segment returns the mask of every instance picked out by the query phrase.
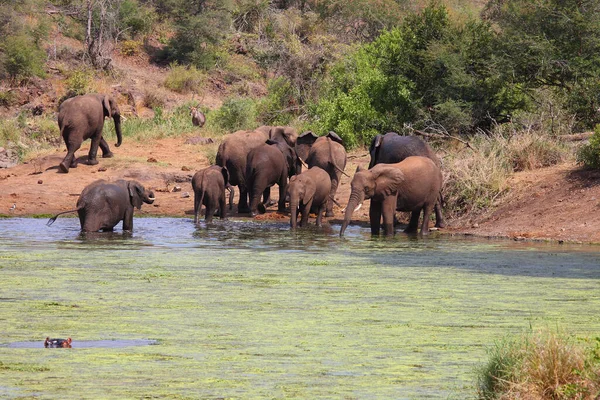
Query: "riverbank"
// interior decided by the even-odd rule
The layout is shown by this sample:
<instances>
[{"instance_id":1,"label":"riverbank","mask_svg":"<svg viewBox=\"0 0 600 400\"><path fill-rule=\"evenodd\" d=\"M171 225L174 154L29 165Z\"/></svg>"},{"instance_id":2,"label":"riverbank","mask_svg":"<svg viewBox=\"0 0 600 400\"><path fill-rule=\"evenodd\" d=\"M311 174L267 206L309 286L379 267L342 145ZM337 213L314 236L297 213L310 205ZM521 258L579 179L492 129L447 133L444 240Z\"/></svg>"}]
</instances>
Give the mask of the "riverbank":
<instances>
[{"instance_id":1,"label":"riverbank","mask_svg":"<svg viewBox=\"0 0 600 400\"><path fill-rule=\"evenodd\" d=\"M113 149L116 157L109 159L99 159L100 163L94 167L81 163L67 174L58 173L57 166L65 155L65 148L46 151L15 167L0 170L0 216L30 216L49 215L74 208L79 194L86 185L98 179L135 179L156 192L157 199L153 205L145 205L135 215L189 217L193 214L193 194L190 181L195 171L207 167L217 150L217 144L191 144L190 135L146 141L125 140L121 147ZM582 171L573 163L565 163L556 166L517 173L510 179L509 192L497 200L495 206L486 213L448 219L449 225L443 232L458 235L472 235L484 237L503 237L518 240L543 240L565 242L600 243L600 172ZM346 172L352 177L357 166L368 166L369 158L366 151L359 150L349 154ZM343 175L336 199L344 207L349 197L351 179ZM285 221L290 217L276 213L273 206L268 213L256 218ZM368 223L368 206L354 213L353 220ZM330 222L339 223L343 218L342 208L336 206ZM81 161L85 160L89 143L76 153ZM245 217L244 213L237 215L234 208L232 216ZM273 188L273 195L277 198L277 189Z\"/></svg>"}]
</instances>

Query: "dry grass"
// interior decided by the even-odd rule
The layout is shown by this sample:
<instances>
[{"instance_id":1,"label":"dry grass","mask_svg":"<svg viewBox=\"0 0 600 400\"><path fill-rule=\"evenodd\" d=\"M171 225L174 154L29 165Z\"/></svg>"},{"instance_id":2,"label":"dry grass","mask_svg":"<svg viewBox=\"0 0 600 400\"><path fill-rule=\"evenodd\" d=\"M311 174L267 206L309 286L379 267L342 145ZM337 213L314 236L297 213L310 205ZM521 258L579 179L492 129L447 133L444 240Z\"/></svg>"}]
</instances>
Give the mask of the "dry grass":
<instances>
[{"instance_id":1,"label":"dry grass","mask_svg":"<svg viewBox=\"0 0 600 400\"><path fill-rule=\"evenodd\" d=\"M479 399L499 399L506 400L513 399L544 400L548 399L559 400L575 399L582 400L596 400L600 394L600 339L596 338L593 345L578 343L571 337L546 331L542 331L524 336L518 340L505 340L497 343L490 353L488 364L479 373Z\"/></svg>"}]
</instances>

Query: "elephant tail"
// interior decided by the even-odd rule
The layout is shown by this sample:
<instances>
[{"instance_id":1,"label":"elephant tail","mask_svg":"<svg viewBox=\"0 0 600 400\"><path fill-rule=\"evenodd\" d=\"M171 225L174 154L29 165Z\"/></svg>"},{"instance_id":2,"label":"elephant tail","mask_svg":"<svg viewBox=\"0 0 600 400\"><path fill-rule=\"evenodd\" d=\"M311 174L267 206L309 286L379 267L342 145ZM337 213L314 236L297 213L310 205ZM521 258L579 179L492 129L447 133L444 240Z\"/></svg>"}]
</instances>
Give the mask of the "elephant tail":
<instances>
[{"instance_id":1,"label":"elephant tail","mask_svg":"<svg viewBox=\"0 0 600 400\"><path fill-rule=\"evenodd\" d=\"M330 138L328 138L329 153L330 164L331 162L332 166L342 174L350 178L353 178L348 175L348 174L344 172L344 169L338 166L335 161L333 150L333 146L332 142L335 142Z\"/></svg>"},{"instance_id":2,"label":"elephant tail","mask_svg":"<svg viewBox=\"0 0 600 400\"><path fill-rule=\"evenodd\" d=\"M58 217L59 216L65 214L79 211L80 208L79 208L71 210L62 212L57 214L48 220L47 224L45 225L49 226L53 224Z\"/></svg>"}]
</instances>

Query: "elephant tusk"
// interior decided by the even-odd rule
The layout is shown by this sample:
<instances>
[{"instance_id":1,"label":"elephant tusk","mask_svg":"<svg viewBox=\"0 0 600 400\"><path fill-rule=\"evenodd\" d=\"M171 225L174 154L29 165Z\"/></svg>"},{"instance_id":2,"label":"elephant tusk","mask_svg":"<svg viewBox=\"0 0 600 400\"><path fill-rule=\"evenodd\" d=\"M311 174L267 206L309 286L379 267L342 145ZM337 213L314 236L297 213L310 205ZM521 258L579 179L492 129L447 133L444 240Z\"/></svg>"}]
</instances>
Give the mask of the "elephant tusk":
<instances>
[{"instance_id":1,"label":"elephant tusk","mask_svg":"<svg viewBox=\"0 0 600 400\"><path fill-rule=\"evenodd\" d=\"M157 198L153 197L148 197L149 200L154 200Z\"/></svg>"},{"instance_id":2,"label":"elephant tusk","mask_svg":"<svg viewBox=\"0 0 600 400\"><path fill-rule=\"evenodd\" d=\"M354 210L355 213L357 211L362 207L362 203L358 205Z\"/></svg>"}]
</instances>

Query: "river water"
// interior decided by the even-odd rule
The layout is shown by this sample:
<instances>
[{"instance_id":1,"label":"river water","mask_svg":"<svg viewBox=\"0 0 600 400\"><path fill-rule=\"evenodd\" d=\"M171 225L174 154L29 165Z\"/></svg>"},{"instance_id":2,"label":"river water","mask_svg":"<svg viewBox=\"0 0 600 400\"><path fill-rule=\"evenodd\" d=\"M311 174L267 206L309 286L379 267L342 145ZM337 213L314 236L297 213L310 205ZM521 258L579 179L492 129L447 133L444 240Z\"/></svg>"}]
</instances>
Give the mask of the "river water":
<instances>
[{"instance_id":1,"label":"river water","mask_svg":"<svg viewBox=\"0 0 600 400\"><path fill-rule=\"evenodd\" d=\"M505 336L546 328L583 339L600 335L600 247L491 240L460 239L437 234L422 239L398 234L393 239L371 238L368 227L349 226L345 238L338 238L339 226L290 232L287 224L234 220L195 227L190 219L137 218L132 233L80 234L78 219L63 217L47 228L45 219L0 219L0 397L78 398L85 392L90 398L355 398L360 399L475 398L475 371L486 359L486 349ZM72 337L72 349L45 349L41 345L46 337Z\"/></svg>"}]
</instances>

